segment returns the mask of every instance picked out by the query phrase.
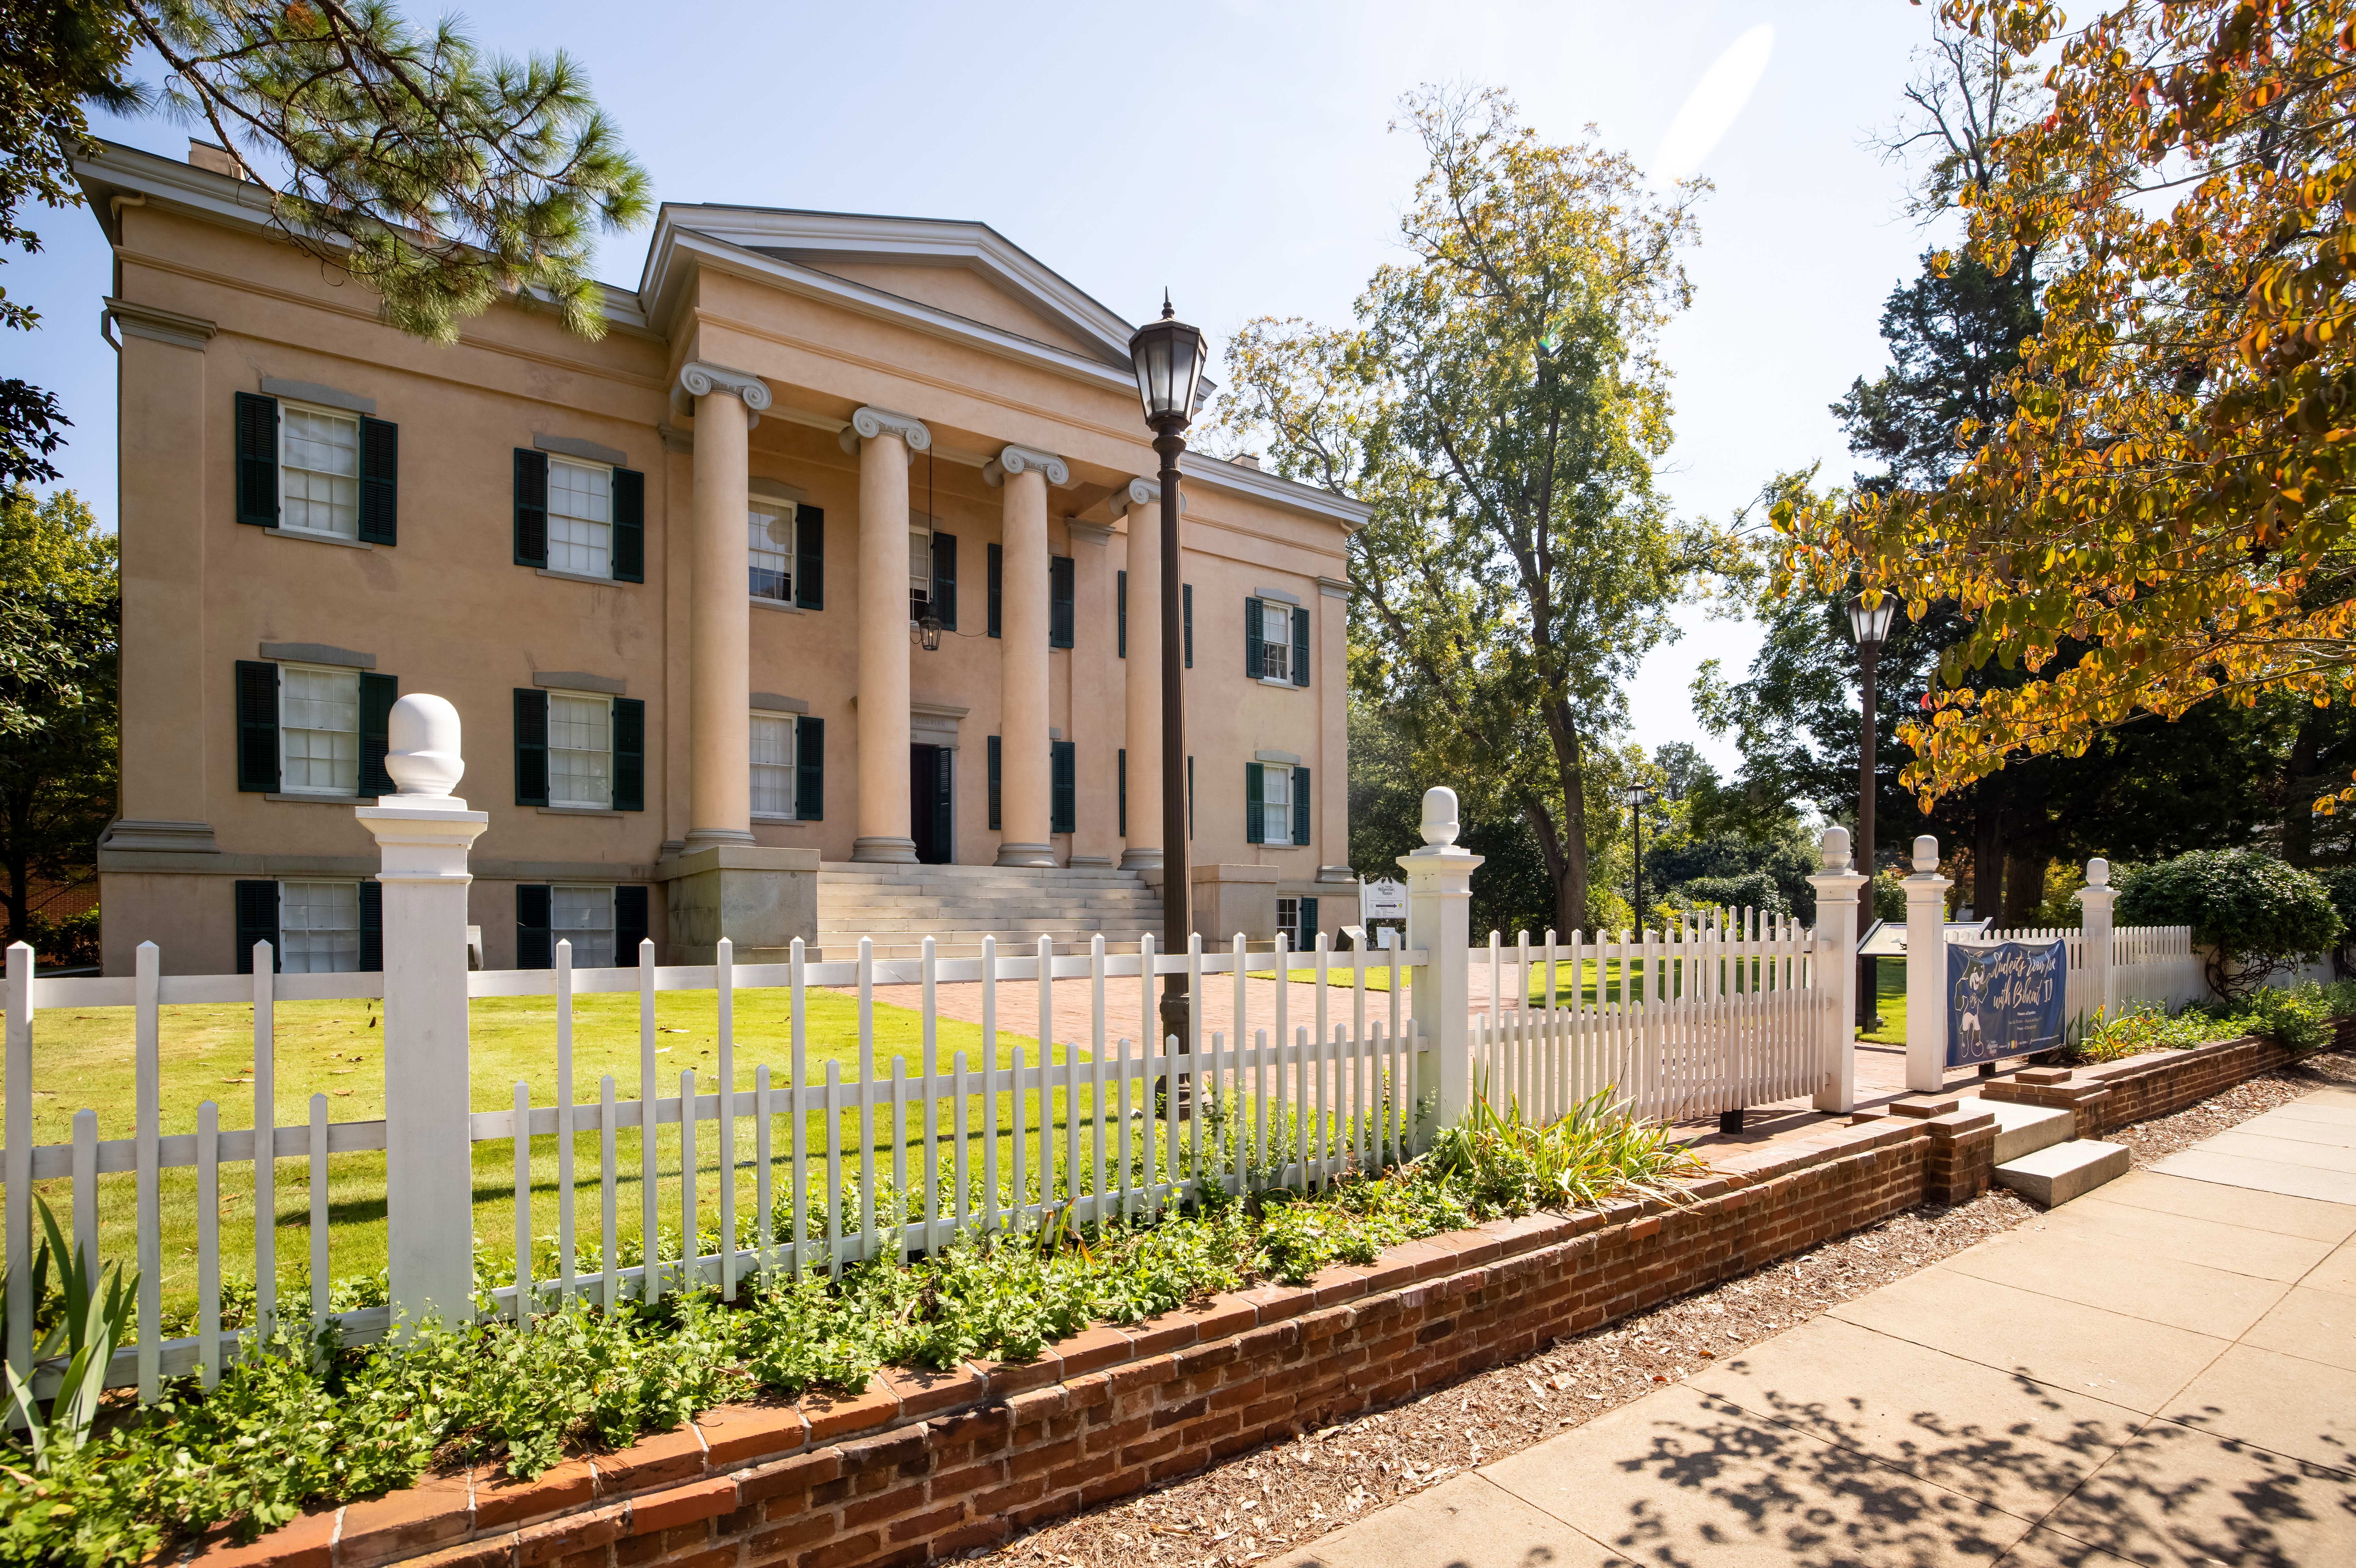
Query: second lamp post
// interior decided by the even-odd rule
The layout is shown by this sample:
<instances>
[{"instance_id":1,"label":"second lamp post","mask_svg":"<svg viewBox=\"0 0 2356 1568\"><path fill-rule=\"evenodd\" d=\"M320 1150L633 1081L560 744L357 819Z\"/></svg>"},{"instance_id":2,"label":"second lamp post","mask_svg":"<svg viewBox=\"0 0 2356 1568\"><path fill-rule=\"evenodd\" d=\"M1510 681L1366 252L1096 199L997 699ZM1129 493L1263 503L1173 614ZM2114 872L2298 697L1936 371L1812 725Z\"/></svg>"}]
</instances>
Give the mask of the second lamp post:
<instances>
[{"instance_id":1,"label":"second lamp post","mask_svg":"<svg viewBox=\"0 0 2356 1568\"><path fill-rule=\"evenodd\" d=\"M1858 861L1867 879L1859 891L1858 933L1869 931L1875 911L1874 869L1878 661L1896 608L1895 595L1869 588L1857 595L1849 608L1850 624L1860 654L1862 719L1858 782ZM1870 1028L1877 1019L1878 959L1858 957L1858 1024Z\"/></svg>"}]
</instances>

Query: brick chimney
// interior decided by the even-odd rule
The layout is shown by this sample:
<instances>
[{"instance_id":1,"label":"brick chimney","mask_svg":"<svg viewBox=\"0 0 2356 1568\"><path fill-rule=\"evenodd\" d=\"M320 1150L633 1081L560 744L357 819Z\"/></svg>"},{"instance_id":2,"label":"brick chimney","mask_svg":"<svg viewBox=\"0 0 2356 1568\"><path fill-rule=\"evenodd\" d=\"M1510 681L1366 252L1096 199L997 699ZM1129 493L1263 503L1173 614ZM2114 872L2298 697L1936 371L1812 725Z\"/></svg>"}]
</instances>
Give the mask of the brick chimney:
<instances>
[{"instance_id":1,"label":"brick chimney","mask_svg":"<svg viewBox=\"0 0 2356 1568\"><path fill-rule=\"evenodd\" d=\"M1232 464L1258 470L1261 468L1261 455L1253 452L1235 455L1228 460Z\"/></svg>"},{"instance_id":2,"label":"brick chimney","mask_svg":"<svg viewBox=\"0 0 2356 1568\"><path fill-rule=\"evenodd\" d=\"M187 161L191 165L232 178L249 181L252 177L236 155L220 145L191 137L188 144Z\"/></svg>"}]
</instances>

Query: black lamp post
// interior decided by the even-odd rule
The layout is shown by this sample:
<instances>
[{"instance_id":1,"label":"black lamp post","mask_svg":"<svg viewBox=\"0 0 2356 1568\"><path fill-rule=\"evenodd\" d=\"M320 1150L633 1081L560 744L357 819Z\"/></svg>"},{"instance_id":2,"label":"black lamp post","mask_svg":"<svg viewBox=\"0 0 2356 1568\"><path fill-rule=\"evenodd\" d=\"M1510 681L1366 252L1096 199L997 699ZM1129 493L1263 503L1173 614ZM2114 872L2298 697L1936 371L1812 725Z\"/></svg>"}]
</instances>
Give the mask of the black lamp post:
<instances>
[{"instance_id":1,"label":"black lamp post","mask_svg":"<svg viewBox=\"0 0 2356 1568\"><path fill-rule=\"evenodd\" d=\"M1862 720L1859 764L1858 859L1867 880L1859 890L1859 933L1869 928L1875 911L1873 875L1874 869L1878 661L1897 606L1894 593L1869 588L1857 595L1849 609L1849 620L1860 655ZM1858 1024L1870 1028L1878 1018L1878 959L1858 957Z\"/></svg>"},{"instance_id":2,"label":"black lamp post","mask_svg":"<svg viewBox=\"0 0 2356 1568\"><path fill-rule=\"evenodd\" d=\"M1631 809L1634 868L1632 907L1639 931L1645 928L1644 906L1643 901L1644 884L1642 853L1642 809L1652 798L1652 790L1643 783L1636 783L1626 786L1625 800Z\"/></svg>"},{"instance_id":3,"label":"black lamp post","mask_svg":"<svg viewBox=\"0 0 2356 1568\"><path fill-rule=\"evenodd\" d=\"M1179 460L1185 447L1183 432L1191 421L1206 344L1198 328L1176 321L1166 292L1162 317L1134 333L1130 347L1146 423L1156 433L1152 445L1161 461L1161 570L1164 952L1183 953L1193 930L1186 816L1181 558L1179 533ZM1189 998L1184 974L1166 976L1160 1008L1162 1032L1190 1048Z\"/></svg>"}]
</instances>

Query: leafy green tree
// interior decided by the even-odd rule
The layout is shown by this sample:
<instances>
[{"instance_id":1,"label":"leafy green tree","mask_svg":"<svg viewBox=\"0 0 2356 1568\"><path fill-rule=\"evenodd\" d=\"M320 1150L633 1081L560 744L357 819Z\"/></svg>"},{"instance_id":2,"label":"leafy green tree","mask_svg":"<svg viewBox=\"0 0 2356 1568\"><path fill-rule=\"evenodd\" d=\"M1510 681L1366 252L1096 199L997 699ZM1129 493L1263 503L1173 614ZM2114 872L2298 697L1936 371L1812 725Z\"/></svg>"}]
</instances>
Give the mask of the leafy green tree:
<instances>
[{"instance_id":1,"label":"leafy green tree","mask_svg":"<svg viewBox=\"0 0 2356 1568\"><path fill-rule=\"evenodd\" d=\"M444 343L499 297L519 295L546 303L578 334L594 338L605 330L599 293L588 272L595 229L633 226L648 212L648 178L592 100L581 69L561 50L519 61L483 55L453 19L421 31L381 0L23 0L0 7L0 247L39 248L22 208L80 205L70 162L91 145L85 104L126 113L155 107L205 124L272 188L273 218L290 240L376 291L386 320L404 332ZM0 380L0 484L56 479L48 460L69 422L51 394L15 379ZM124 74L141 45L158 55L171 74L152 92ZM29 331L37 315L0 294L0 325Z\"/></svg>"},{"instance_id":2,"label":"leafy green tree","mask_svg":"<svg viewBox=\"0 0 2356 1568\"><path fill-rule=\"evenodd\" d=\"M2329 888L2316 876L2252 849L2194 851L2135 871L2123 880L2115 909L2120 924L2190 925L2194 942L2209 947L2208 979L2215 993L2233 999L2249 996L2273 976L2337 949L2344 928Z\"/></svg>"},{"instance_id":3,"label":"leafy green tree","mask_svg":"<svg viewBox=\"0 0 2356 1568\"><path fill-rule=\"evenodd\" d=\"M1624 684L1648 650L1675 634L1669 613L1704 570L1727 563L1718 530L1673 521L1653 470L1668 443L1670 406L1656 335L1690 293L1678 255L1693 236L1693 184L1659 201L1627 158L1588 144L1548 144L1521 123L1505 95L1423 90L1404 101L1402 122L1421 141L1429 164L1401 219L1408 261L1378 268L1346 329L1261 318L1230 342L1224 432L1260 447L1283 475L1354 493L1374 503L1374 519L1352 539L1354 690L1397 716L1421 776L1455 783L1475 814L1518 816L1543 859L1557 929L1592 928L1596 827L1613 808L1598 786L1608 737L1624 718Z\"/></svg>"},{"instance_id":4,"label":"leafy green tree","mask_svg":"<svg viewBox=\"0 0 2356 1568\"><path fill-rule=\"evenodd\" d=\"M115 695L120 611L115 541L70 490L38 502L20 485L0 498L0 868L12 940L28 932L31 889L36 882L76 883L94 874L95 840L114 814L117 743Z\"/></svg>"}]
</instances>

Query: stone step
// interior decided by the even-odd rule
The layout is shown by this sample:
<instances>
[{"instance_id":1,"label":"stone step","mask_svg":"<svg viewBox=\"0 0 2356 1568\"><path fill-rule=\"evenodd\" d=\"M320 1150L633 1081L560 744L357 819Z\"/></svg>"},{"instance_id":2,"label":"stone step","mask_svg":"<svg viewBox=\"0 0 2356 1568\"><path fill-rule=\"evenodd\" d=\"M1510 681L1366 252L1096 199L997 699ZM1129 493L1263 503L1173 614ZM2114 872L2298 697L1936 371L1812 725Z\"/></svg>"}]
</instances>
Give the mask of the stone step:
<instances>
[{"instance_id":1,"label":"stone step","mask_svg":"<svg viewBox=\"0 0 2356 1568\"><path fill-rule=\"evenodd\" d=\"M1980 1106L1995 1115L1997 1125L1995 1157L1997 1164L2012 1161L2075 1136L2075 1116L2070 1110L1987 1100L1980 1101Z\"/></svg>"},{"instance_id":2,"label":"stone step","mask_svg":"<svg viewBox=\"0 0 2356 1568\"><path fill-rule=\"evenodd\" d=\"M1994 1172L1997 1182L2047 1209L2063 1204L2128 1171L2130 1161L2126 1147L2100 1140L2086 1139L2057 1143L2011 1161L1997 1164Z\"/></svg>"}]
</instances>

